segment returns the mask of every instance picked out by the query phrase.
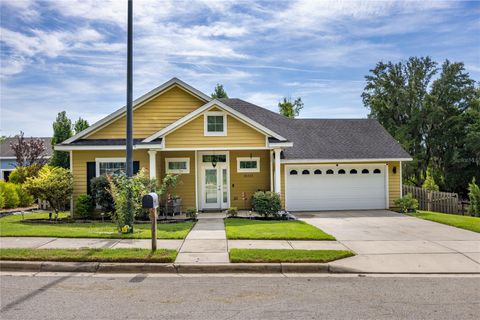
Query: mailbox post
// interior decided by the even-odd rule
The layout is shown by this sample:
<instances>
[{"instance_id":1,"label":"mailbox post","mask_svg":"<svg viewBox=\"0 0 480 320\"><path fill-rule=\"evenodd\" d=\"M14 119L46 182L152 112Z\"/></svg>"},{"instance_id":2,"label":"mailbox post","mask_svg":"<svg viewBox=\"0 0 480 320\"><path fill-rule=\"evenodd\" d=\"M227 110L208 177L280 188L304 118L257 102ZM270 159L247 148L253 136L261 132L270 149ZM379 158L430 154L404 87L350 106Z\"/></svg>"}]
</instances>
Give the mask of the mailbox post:
<instances>
[{"instance_id":1,"label":"mailbox post","mask_svg":"<svg viewBox=\"0 0 480 320\"><path fill-rule=\"evenodd\" d=\"M155 193L150 193L142 197L142 208L149 209L149 217L151 221L152 246L152 251L156 251L157 247L157 209L159 205L158 202L158 195Z\"/></svg>"}]
</instances>

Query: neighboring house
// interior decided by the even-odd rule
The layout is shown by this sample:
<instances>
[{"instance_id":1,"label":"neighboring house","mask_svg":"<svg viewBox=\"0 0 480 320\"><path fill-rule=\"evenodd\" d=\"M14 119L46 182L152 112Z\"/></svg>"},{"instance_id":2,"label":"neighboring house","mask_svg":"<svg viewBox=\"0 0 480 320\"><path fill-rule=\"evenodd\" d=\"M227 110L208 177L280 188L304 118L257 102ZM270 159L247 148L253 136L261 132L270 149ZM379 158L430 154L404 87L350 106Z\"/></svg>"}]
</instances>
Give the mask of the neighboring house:
<instances>
[{"instance_id":1,"label":"neighboring house","mask_svg":"<svg viewBox=\"0 0 480 320\"><path fill-rule=\"evenodd\" d=\"M15 143L18 139L16 137L7 138L0 143L0 179L6 181L7 181L10 174L16 166L16 159L14 151L11 147L11 143ZM32 137L35 139L40 139L44 141L45 147L44 158L50 158L53 152L51 142L51 138L47 137ZM27 140L33 139L32 138L24 138Z\"/></svg>"},{"instance_id":2,"label":"neighboring house","mask_svg":"<svg viewBox=\"0 0 480 320\"><path fill-rule=\"evenodd\" d=\"M223 99L215 100L178 79L174 78L134 101L134 170L146 168L152 178L162 179L167 173L180 174L181 182L173 192L183 198L183 208L195 207L201 210L214 210L236 207L240 209L250 209L250 199L253 193L259 190L270 190L280 193L283 207L290 211L311 210L384 209L393 206L393 201L401 196L401 162L412 159L375 119L291 119L239 99ZM74 198L80 194L90 192L89 181L92 177L124 170L125 166L125 107L118 110L61 144L54 146L56 150L70 151L74 178Z\"/></svg>"}]
</instances>

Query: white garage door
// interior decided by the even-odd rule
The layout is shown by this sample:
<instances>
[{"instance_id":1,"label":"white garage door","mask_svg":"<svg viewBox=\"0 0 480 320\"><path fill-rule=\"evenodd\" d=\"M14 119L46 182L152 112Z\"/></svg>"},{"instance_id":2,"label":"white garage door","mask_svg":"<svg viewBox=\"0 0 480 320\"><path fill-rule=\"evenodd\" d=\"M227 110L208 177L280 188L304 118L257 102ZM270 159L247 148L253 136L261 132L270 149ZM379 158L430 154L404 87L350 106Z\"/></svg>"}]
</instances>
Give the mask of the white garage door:
<instances>
[{"instance_id":1,"label":"white garage door","mask_svg":"<svg viewBox=\"0 0 480 320\"><path fill-rule=\"evenodd\" d=\"M303 166L287 165L285 174L286 180L285 188L286 206L286 210L295 211L332 210L363 209L382 209L386 208L386 197L387 189L385 172L387 166L383 165L315 165Z\"/></svg>"}]
</instances>

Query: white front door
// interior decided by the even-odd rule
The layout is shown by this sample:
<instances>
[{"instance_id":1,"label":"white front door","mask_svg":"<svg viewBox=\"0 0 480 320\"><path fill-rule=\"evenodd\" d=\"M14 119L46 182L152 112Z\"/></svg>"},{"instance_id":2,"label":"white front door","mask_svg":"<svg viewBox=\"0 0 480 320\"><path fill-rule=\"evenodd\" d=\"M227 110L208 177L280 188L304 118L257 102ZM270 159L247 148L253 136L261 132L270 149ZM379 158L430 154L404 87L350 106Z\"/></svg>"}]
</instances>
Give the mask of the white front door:
<instances>
[{"instance_id":1,"label":"white front door","mask_svg":"<svg viewBox=\"0 0 480 320\"><path fill-rule=\"evenodd\" d=\"M229 184L228 169L228 161L215 163L215 167L211 162L202 162L202 157L200 157L200 165L201 169L200 173L200 190L201 188L200 197L201 209L219 210L228 208L229 204L229 195L228 188Z\"/></svg>"}]
</instances>

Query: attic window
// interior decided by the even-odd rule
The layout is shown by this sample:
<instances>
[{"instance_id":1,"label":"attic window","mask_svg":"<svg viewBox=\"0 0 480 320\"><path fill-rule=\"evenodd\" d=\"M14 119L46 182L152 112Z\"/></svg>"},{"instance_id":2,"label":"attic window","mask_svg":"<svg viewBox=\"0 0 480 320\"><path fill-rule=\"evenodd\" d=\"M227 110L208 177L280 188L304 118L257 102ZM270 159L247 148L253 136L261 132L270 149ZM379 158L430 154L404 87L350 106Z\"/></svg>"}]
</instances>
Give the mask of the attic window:
<instances>
[{"instance_id":1,"label":"attic window","mask_svg":"<svg viewBox=\"0 0 480 320\"><path fill-rule=\"evenodd\" d=\"M226 114L222 112L207 112L204 116L204 136L227 136L227 131Z\"/></svg>"},{"instance_id":2,"label":"attic window","mask_svg":"<svg viewBox=\"0 0 480 320\"><path fill-rule=\"evenodd\" d=\"M295 170L291 170L290 173L290 175L296 175L299 173Z\"/></svg>"}]
</instances>

